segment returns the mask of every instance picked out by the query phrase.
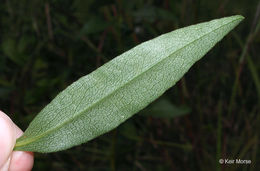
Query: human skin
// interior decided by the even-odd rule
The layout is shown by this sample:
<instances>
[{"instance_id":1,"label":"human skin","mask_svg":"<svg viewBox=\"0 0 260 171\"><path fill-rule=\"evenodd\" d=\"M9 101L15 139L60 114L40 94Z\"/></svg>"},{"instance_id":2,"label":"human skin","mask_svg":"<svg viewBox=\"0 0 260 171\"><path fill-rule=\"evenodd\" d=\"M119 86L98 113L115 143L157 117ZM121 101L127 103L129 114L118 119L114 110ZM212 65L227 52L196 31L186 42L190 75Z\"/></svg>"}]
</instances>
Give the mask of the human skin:
<instances>
[{"instance_id":1,"label":"human skin","mask_svg":"<svg viewBox=\"0 0 260 171\"><path fill-rule=\"evenodd\" d=\"M23 133L23 131L15 125L11 119L4 113L0 110L0 171L29 171L32 169L34 160L32 152L17 151L13 151L14 146L17 138L21 136Z\"/></svg>"}]
</instances>

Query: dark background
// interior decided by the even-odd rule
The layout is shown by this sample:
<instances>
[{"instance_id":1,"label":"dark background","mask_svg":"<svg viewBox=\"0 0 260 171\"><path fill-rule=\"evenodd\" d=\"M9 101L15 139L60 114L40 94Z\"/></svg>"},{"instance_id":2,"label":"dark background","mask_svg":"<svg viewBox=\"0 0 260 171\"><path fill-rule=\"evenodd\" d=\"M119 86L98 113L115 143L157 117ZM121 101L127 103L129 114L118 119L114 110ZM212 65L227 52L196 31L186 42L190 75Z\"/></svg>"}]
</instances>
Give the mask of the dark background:
<instances>
[{"instance_id":1,"label":"dark background","mask_svg":"<svg viewBox=\"0 0 260 171\"><path fill-rule=\"evenodd\" d=\"M152 105L133 117L113 131L87 143L62 152L46 154L35 154L35 163L34 170L138 170L142 171L159 170L260 170L259 130L260 126L259 108L260 104L260 83L259 79L260 63L259 55L260 51L259 19L260 11L259 0L220 0L216 1L202 0L140 0L136 1L110 0L32 0L2 0L0 8L0 108L11 117L16 124L24 130L39 111L72 82L94 70L99 66L142 42L178 28L221 17L240 14L246 19L240 24L219 43L201 60L194 65L181 81L168 91ZM252 160L252 165L220 165L217 161L221 158L234 159L238 158Z\"/></svg>"}]
</instances>

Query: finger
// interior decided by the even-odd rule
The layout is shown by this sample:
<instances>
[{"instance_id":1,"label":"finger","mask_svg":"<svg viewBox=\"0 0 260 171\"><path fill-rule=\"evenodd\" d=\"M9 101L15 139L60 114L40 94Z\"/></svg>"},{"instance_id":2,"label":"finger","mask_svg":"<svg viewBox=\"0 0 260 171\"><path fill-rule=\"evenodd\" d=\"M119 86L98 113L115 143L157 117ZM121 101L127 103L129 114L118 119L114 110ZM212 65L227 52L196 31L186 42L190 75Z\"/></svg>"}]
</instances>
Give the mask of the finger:
<instances>
[{"instance_id":1,"label":"finger","mask_svg":"<svg viewBox=\"0 0 260 171\"><path fill-rule=\"evenodd\" d=\"M32 169L34 161L33 154L32 152L16 151L15 150L12 154L11 159L9 170L12 171L28 171ZM15 125L14 126L15 134L16 138L18 138L23 134L22 130Z\"/></svg>"},{"instance_id":2,"label":"finger","mask_svg":"<svg viewBox=\"0 0 260 171\"><path fill-rule=\"evenodd\" d=\"M10 164L9 169L11 171L30 171L32 169L34 160L33 159L33 153L29 152L19 151L14 151L12 155Z\"/></svg>"},{"instance_id":3,"label":"finger","mask_svg":"<svg viewBox=\"0 0 260 171\"><path fill-rule=\"evenodd\" d=\"M14 125L10 118L5 114L1 111L0 112L0 138L1 136L0 143L0 168L2 168L4 164L8 169L8 164L6 164L9 158L14 146L16 140L15 139Z\"/></svg>"}]
</instances>

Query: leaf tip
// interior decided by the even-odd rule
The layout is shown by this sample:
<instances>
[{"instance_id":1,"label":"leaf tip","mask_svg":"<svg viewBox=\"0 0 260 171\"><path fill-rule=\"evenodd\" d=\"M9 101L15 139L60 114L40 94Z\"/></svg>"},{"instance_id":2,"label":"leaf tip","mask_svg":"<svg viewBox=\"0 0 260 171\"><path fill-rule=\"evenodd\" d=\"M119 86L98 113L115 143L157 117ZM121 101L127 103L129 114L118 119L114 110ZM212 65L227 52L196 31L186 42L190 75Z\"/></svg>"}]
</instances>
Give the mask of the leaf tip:
<instances>
[{"instance_id":1,"label":"leaf tip","mask_svg":"<svg viewBox=\"0 0 260 171\"><path fill-rule=\"evenodd\" d=\"M237 26L242 20L244 20L245 17L241 15L234 15L226 18L229 20L232 24L233 22L233 26Z\"/></svg>"},{"instance_id":2,"label":"leaf tip","mask_svg":"<svg viewBox=\"0 0 260 171\"><path fill-rule=\"evenodd\" d=\"M236 15L236 18L241 21L245 19L245 17L241 15Z\"/></svg>"},{"instance_id":3,"label":"leaf tip","mask_svg":"<svg viewBox=\"0 0 260 171\"><path fill-rule=\"evenodd\" d=\"M230 17L234 18L232 19L238 21L239 24L243 19L244 21L245 17L241 15L235 15Z\"/></svg>"}]
</instances>

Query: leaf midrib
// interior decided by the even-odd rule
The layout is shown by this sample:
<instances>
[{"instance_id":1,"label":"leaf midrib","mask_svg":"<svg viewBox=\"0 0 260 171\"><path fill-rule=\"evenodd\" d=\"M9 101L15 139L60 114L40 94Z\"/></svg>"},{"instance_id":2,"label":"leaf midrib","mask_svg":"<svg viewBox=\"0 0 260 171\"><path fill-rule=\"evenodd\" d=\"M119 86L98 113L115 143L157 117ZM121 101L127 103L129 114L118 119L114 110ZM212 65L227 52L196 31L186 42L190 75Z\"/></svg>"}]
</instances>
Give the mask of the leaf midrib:
<instances>
[{"instance_id":1,"label":"leaf midrib","mask_svg":"<svg viewBox=\"0 0 260 171\"><path fill-rule=\"evenodd\" d=\"M103 101L108 98L122 88L129 84L133 81L141 76L167 59L174 54L182 50L188 46L199 40L213 32L223 27L240 19L242 18L238 18L231 21L209 32L194 40L180 48L176 50L172 53L158 62L153 65L143 72L137 75L127 82L121 86L117 88L99 100L93 103L92 105L88 106L83 110L77 114L72 118L70 118L59 125L40 134L31 138L26 138L26 139L16 143L15 147L19 147L24 146L30 143L38 140L52 132L59 129L64 125L65 125L70 122L79 117L84 113L90 110L97 105Z\"/></svg>"}]
</instances>

